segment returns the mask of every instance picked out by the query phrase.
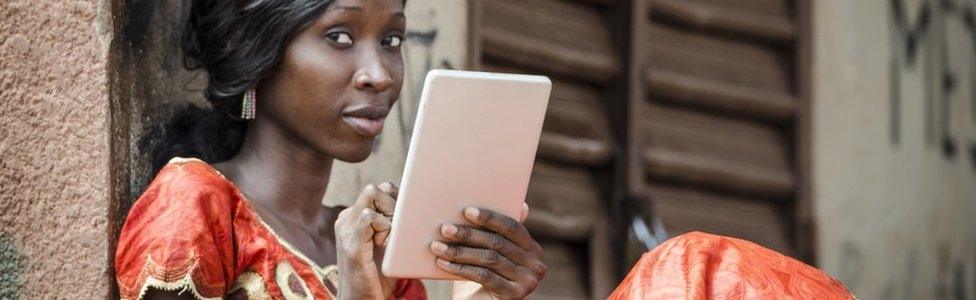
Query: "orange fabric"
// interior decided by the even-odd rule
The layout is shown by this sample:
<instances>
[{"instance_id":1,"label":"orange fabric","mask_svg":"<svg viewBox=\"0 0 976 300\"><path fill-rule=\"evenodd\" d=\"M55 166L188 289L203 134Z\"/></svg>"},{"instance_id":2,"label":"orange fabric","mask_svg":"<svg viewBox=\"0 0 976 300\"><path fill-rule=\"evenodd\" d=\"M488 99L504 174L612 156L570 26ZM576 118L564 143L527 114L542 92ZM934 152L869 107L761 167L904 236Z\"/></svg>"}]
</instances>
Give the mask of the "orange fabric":
<instances>
[{"instance_id":1,"label":"orange fabric","mask_svg":"<svg viewBox=\"0 0 976 300\"><path fill-rule=\"evenodd\" d=\"M818 269L748 241L698 232L692 232L671 239L644 255L608 299L826 299L854 299L843 284Z\"/></svg>"},{"instance_id":2,"label":"orange fabric","mask_svg":"<svg viewBox=\"0 0 976 300\"><path fill-rule=\"evenodd\" d=\"M274 299L308 296L318 299L332 299L333 282L327 279L330 268L320 268L278 238L261 220L235 186L202 160L185 160L172 162L162 169L130 211L119 238L115 264L122 299L139 299L147 287L192 292L198 297L217 298L251 295L269 296ZM426 299L426 293L420 280L398 280L393 297L399 299Z\"/></svg>"}]
</instances>

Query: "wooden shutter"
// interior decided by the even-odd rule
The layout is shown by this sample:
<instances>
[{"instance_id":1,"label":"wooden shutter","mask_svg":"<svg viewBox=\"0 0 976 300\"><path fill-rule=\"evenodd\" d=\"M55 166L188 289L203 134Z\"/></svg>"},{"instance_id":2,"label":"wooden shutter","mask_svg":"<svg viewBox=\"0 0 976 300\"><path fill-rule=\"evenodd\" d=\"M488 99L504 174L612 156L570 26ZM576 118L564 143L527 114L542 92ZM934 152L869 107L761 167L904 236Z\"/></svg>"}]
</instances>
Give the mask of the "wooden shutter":
<instances>
[{"instance_id":1,"label":"wooden shutter","mask_svg":"<svg viewBox=\"0 0 976 300\"><path fill-rule=\"evenodd\" d=\"M611 31L606 15L611 1L522 0L471 1L474 22L472 27L474 68L486 71L543 74L553 78L553 89L527 198L532 211L526 224L546 250L545 260L549 268L549 275L535 292L533 298L572 299L598 297L607 291L594 292L592 281L614 282L613 272L600 274L588 267L593 256L588 254L598 222L606 222L605 209L609 204L603 195L607 193L594 178L595 170L610 169L616 152L605 106L610 99L605 95L613 80L621 77L620 60L611 40ZM604 247L613 247L603 240Z\"/></svg>"},{"instance_id":2,"label":"wooden shutter","mask_svg":"<svg viewBox=\"0 0 976 300\"><path fill-rule=\"evenodd\" d=\"M545 299L602 298L616 283L612 254L606 247L622 247L620 238L609 236L608 224L630 224L623 214L610 216L606 211L625 207L620 199L635 199L651 208L671 236L697 230L745 238L790 255L811 259L808 194L809 182L805 178L807 148L806 42L805 0L471 0L471 68L490 71L541 74L553 77L554 85L527 200L533 209L526 224L546 249L550 274L533 296Z\"/></svg>"},{"instance_id":3,"label":"wooden shutter","mask_svg":"<svg viewBox=\"0 0 976 300\"><path fill-rule=\"evenodd\" d=\"M628 160L630 192L646 200L671 236L697 230L745 238L787 254L797 254L794 214L801 185L799 176L796 133L803 104L797 78L799 61L797 6L790 0L642 0L634 3L629 77L631 85Z\"/></svg>"}]
</instances>

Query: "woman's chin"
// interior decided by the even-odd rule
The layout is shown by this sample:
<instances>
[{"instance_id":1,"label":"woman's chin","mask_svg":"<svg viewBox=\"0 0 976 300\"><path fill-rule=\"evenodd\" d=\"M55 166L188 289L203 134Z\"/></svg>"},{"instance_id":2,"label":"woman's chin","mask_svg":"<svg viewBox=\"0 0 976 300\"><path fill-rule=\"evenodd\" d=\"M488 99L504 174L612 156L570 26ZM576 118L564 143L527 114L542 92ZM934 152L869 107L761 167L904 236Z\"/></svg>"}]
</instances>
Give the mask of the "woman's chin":
<instances>
[{"instance_id":1,"label":"woman's chin","mask_svg":"<svg viewBox=\"0 0 976 300\"><path fill-rule=\"evenodd\" d=\"M372 143L367 144L369 145L363 146L358 146L351 147L345 151L341 151L340 153L336 153L335 158L341 161L351 163L356 163L361 162L365 160L369 157L373 150Z\"/></svg>"}]
</instances>

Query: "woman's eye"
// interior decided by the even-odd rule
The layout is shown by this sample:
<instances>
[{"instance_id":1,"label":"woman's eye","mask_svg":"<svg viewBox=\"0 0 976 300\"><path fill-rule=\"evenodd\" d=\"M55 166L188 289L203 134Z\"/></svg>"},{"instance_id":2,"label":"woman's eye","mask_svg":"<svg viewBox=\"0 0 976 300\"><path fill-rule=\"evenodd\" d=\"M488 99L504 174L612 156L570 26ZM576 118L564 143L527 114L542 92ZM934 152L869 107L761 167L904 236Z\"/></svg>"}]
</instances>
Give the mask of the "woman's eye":
<instances>
[{"instance_id":1,"label":"woman's eye","mask_svg":"<svg viewBox=\"0 0 976 300\"><path fill-rule=\"evenodd\" d=\"M402 43L402 37L398 36L388 36L383 40L383 44L387 46L397 48L395 47L400 47Z\"/></svg>"},{"instance_id":2,"label":"woman's eye","mask_svg":"<svg viewBox=\"0 0 976 300\"><path fill-rule=\"evenodd\" d=\"M337 43L345 45L349 45L353 44L353 41L351 37L348 33L342 32L333 32L335 33L331 33L327 34L327 38L328 38Z\"/></svg>"}]
</instances>

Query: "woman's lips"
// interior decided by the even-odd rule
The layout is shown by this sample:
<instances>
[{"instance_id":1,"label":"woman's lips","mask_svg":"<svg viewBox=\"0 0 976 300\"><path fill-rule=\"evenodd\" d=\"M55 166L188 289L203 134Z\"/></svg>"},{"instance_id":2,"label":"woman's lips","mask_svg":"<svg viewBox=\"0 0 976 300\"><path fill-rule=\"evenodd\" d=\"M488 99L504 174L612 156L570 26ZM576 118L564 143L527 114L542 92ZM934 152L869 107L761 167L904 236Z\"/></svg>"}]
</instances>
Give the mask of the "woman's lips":
<instances>
[{"instance_id":1,"label":"woman's lips","mask_svg":"<svg viewBox=\"0 0 976 300\"><path fill-rule=\"evenodd\" d=\"M350 107L342 115L343 120L355 131L361 135L368 137L373 137L381 133L384 121L389 112L389 108L382 106L377 106L366 105Z\"/></svg>"},{"instance_id":2,"label":"woman's lips","mask_svg":"<svg viewBox=\"0 0 976 300\"><path fill-rule=\"evenodd\" d=\"M385 118L372 119L368 118L357 117L347 116L343 116L343 119L353 130L361 135L369 137L374 137L381 133L384 125L383 124Z\"/></svg>"}]
</instances>

